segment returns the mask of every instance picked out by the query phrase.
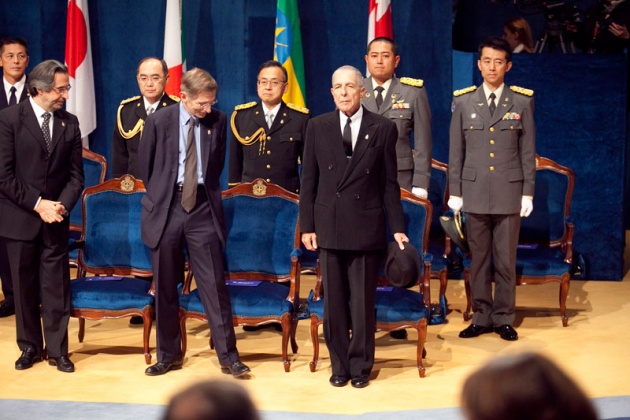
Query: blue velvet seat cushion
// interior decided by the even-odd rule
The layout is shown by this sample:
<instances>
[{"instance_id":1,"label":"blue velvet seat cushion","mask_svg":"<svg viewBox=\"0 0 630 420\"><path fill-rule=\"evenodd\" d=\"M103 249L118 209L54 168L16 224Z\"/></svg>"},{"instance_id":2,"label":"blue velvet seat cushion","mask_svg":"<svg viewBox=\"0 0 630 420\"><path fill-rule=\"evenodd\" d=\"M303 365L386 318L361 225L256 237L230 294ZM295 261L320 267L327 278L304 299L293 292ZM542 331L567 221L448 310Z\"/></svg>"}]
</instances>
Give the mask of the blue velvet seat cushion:
<instances>
[{"instance_id":1,"label":"blue velvet seat cushion","mask_svg":"<svg viewBox=\"0 0 630 420\"><path fill-rule=\"evenodd\" d=\"M388 323L393 323L409 321L417 321L423 318L427 318L429 314L423 303L423 295L415 291L393 287L388 287L384 288L379 288L376 293L376 318L377 322Z\"/></svg>"},{"instance_id":2,"label":"blue velvet seat cushion","mask_svg":"<svg viewBox=\"0 0 630 420\"><path fill-rule=\"evenodd\" d=\"M423 295L415 291L393 287L379 288L376 293L376 314L377 322L391 323L407 321L416 321L420 319L428 317L428 311L424 306L423 299ZM324 309L324 299L313 301L313 291L311 291L308 298L308 310L309 314L314 314L318 317L323 319ZM435 322L428 322L432 325L444 322L445 314L442 318L436 317Z\"/></svg>"},{"instance_id":3,"label":"blue velvet seat cushion","mask_svg":"<svg viewBox=\"0 0 630 420\"><path fill-rule=\"evenodd\" d=\"M517 249L517 264L516 269L517 275L542 277L543 276L561 276L570 271L571 266L564 261L565 255L559 247L553 248L539 247L535 249Z\"/></svg>"},{"instance_id":4,"label":"blue velvet seat cushion","mask_svg":"<svg viewBox=\"0 0 630 420\"><path fill-rule=\"evenodd\" d=\"M86 280L84 277L71 281L72 305L74 309L124 310L133 308L142 310L145 306L154 304L154 298L148 292L151 286L151 282L146 280L131 278L123 278L120 280Z\"/></svg>"},{"instance_id":5,"label":"blue velvet seat cushion","mask_svg":"<svg viewBox=\"0 0 630 420\"><path fill-rule=\"evenodd\" d=\"M232 311L234 316L251 317L280 317L284 314L292 311L293 307L292 303L286 300L289 288L281 284L264 281L262 281L257 286L250 286L228 285L228 289L230 294ZM180 296L180 305L185 311L190 312L204 313L204 309L200 300L198 290L195 290L188 294Z\"/></svg>"},{"instance_id":6,"label":"blue velvet seat cushion","mask_svg":"<svg viewBox=\"0 0 630 420\"><path fill-rule=\"evenodd\" d=\"M559 247L552 248L539 246L533 249L525 248L518 248L517 253L516 274L519 276L531 276L535 277L554 276L561 276L565 273L570 272L571 266L564 261L565 255ZM469 256L464 259L464 266L470 269L471 260Z\"/></svg>"}]
</instances>

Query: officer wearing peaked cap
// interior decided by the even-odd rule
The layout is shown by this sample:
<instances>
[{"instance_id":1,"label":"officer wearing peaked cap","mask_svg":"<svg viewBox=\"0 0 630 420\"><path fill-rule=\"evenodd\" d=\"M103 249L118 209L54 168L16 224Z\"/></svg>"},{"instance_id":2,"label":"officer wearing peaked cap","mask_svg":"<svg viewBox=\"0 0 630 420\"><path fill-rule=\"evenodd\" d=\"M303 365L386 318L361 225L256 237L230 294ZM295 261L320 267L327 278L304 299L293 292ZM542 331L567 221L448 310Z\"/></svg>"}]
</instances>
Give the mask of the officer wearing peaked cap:
<instances>
[{"instance_id":1,"label":"officer wearing peaked cap","mask_svg":"<svg viewBox=\"0 0 630 420\"><path fill-rule=\"evenodd\" d=\"M257 87L260 103L252 102L237 106L234 111L230 121L232 133L230 148L229 173L229 187L244 182L250 182L257 178L262 178L297 194L300 190L300 181L298 166L302 155L306 126L310 116L308 109L282 101L282 96L288 88L286 71L278 61L267 61L260 66L258 74Z\"/></svg>"},{"instance_id":2,"label":"officer wearing peaked cap","mask_svg":"<svg viewBox=\"0 0 630 420\"><path fill-rule=\"evenodd\" d=\"M137 71L137 80L141 95L130 98L122 101L118 107L112 141L112 176L117 177L128 174L138 177L137 158L139 144L145 120L147 115L167 106L177 103L180 99L175 96L170 96L164 93L164 88L168 79L168 67L164 60L153 57L147 57L140 61Z\"/></svg>"}]
</instances>

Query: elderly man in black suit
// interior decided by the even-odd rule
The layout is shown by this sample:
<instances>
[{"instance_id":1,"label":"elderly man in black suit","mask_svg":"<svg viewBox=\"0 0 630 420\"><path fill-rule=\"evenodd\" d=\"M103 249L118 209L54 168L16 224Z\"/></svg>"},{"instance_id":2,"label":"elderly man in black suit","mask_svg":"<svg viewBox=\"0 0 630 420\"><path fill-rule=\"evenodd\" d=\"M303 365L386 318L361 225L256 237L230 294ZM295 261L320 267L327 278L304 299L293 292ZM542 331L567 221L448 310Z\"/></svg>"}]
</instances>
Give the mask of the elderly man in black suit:
<instances>
[{"instance_id":1,"label":"elderly man in black suit","mask_svg":"<svg viewBox=\"0 0 630 420\"><path fill-rule=\"evenodd\" d=\"M454 107L450 129L449 174L450 197L447 205L455 212L465 210L468 242L472 256L471 267L471 288L474 314L472 324L458 334L462 338L470 338L494 331L507 341L517 340L518 335L512 326L515 316L516 257L521 217L528 217L533 208L535 173L535 136L533 91L513 86L509 88L504 84L504 76L512 66L510 45L501 38L492 37L484 40L479 49L478 67L484 80L482 86L463 89L455 92ZM492 291L492 279L496 284L493 298Z\"/></svg>"},{"instance_id":2,"label":"elderly man in black suit","mask_svg":"<svg viewBox=\"0 0 630 420\"><path fill-rule=\"evenodd\" d=\"M302 173L302 188L300 198L300 226L303 242L308 250L319 250L325 296L324 311L324 334L331 357L333 375L329 382L335 387L345 386L350 380L353 388L367 387L374 361L375 343L375 296L381 257L386 244L386 216L395 239L402 250L408 239L404 233L404 221L397 178L396 151L397 130L395 124L386 118L370 112L360 105L365 90L360 71L350 66L342 66L333 73L331 90L337 110L312 119L308 124Z\"/></svg>"},{"instance_id":3,"label":"elderly man in black suit","mask_svg":"<svg viewBox=\"0 0 630 420\"><path fill-rule=\"evenodd\" d=\"M12 105L22 102L28 97L28 90L26 86L26 77L25 73L29 62L28 49L28 44L26 40L18 37L11 37L0 40L0 63L2 67L3 78L0 87L0 110ZM14 295L12 281L4 239L0 236L0 280L2 284L2 290L4 298L4 302L0 305L0 317L8 317L15 313ZM4 198L0 195L0 201Z\"/></svg>"},{"instance_id":4,"label":"elderly man in black suit","mask_svg":"<svg viewBox=\"0 0 630 420\"><path fill-rule=\"evenodd\" d=\"M0 192L4 197L0 202L0 236L5 238L15 290L17 343L22 353L14 365L17 370L27 369L47 356L51 365L64 372L74 372L74 365L68 357L68 325L70 314L70 276L67 249L69 234L68 213L77 202L83 188L83 174L81 137L77 118L62 109L70 88L68 70L64 65L53 59L38 64L29 75L28 86L31 99L0 111Z\"/></svg>"},{"instance_id":5,"label":"elderly man in black suit","mask_svg":"<svg viewBox=\"0 0 630 420\"><path fill-rule=\"evenodd\" d=\"M227 119L225 114L211 107L216 101L218 86L212 75L201 69L195 68L185 73L182 79L179 105L165 108L147 118L140 146L139 161L139 173L146 185L146 194L142 200L141 232L143 241L151 250L153 271L156 289L157 339L157 363L147 368L145 373L150 376L160 375L182 367L181 337L178 320L179 302L177 285L184 272L184 242L187 246L190 265L194 273L222 371L238 378L251 370L239 360L232 320L231 304L227 286L224 280L223 251L225 245L226 231L219 180L225 161Z\"/></svg>"}]
</instances>

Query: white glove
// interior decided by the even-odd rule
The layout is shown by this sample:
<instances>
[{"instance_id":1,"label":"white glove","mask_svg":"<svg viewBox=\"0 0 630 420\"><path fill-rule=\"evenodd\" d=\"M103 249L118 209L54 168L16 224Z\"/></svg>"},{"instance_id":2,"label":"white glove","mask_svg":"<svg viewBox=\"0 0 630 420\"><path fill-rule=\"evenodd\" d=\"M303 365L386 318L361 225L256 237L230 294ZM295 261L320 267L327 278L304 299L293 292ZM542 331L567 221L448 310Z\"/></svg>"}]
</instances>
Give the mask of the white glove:
<instances>
[{"instance_id":1,"label":"white glove","mask_svg":"<svg viewBox=\"0 0 630 420\"><path fill-rule=\"evenodd\" d=\"M418 197L425 198L425 200L428 196L428 193L426 189L418 187L412 187L412 194Z\"/></svg>"},{"instance_id":2,"label":"white glove","mask_svg":"<svg viewBox=\"0 0 630 420\"><path fill-rule=\"evenodd\" d=\"M522 196L521 207L520 216L523 217L528 217L531 213L533 210L533 204L532 197L530 196Z\"/></svg>"},{"instance_id":3,"label":"white glove","mask_svg":"<svg viewBox=\"0 0 630 420\"><path fill-rule=\"evenodd\" d=\"M455 213L457 213L462 209L463 205L463 200L461 197L455 196L450 196L447 204L450 209Z\"/></svg>"}]
</instances>

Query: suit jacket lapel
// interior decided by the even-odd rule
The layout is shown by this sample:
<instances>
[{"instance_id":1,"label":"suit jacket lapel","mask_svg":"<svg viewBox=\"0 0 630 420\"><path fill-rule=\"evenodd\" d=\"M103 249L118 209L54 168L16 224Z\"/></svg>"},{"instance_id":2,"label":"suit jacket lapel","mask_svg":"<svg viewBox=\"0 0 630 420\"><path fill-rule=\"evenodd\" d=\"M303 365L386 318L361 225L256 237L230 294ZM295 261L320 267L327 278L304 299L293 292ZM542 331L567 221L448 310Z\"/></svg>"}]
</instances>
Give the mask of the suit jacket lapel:
<instances>
[{"instance_id":1,"label":"suit jacket lapel","mask_svg":"<svg viewBox=\"0 0 630 420\"><path fill-rule=\"evenodd\" d=\"M476 91L472 99L473 101L473 107L476 113L487 122L490 123L492 119L488 106L484 91L481 85Z\"/></svg>"},{"instance_id":2,"label":"suit jacket lapel","mask_svg":"<svg viewBox=\"0 0 630 420\"><path fill-rule=\"evenodd\" d=\"M271 127L268 131L269 135L278 130L290 121L290 117L287 112L287 108L286 103L282 102L278 112L275 116ZM265 124L266 126L266 121Z\"/></svg>"},{"instance_id":3,"label":"suit jacket lapel","mask_svg":"<svg viewBox=\"0 0 630 420\"><path fill-rule=\"evenodd\" d=\"M492 123L493 125L497 122L502 119L505 114L510 111L514 104L514 93L510 90L508 86L504 86L503 92L500 99L497 103L497 107L493 116Z\"/></svg>"},{"instance_id":4,"label":"suit jacket lapel","mask_svg":"<svg viewBox=\"0 0 630 420\"><path fill-rule=\"evenodd\" d=\"M362 102L366 109L371 110L369 111L378 113L378 109L376 103L376 95L373 89L373 82L371 76L364 80L364 86L366 93L362 101Z\"/></svg>"},{"instance_id":5,"label":"suit jacket lapel","mask_svg":"<svg viewBox=\"0 0 630 420\"><path fill-rule=\"evenodd\" d=\"M54 114L53 123L53 127L51 149L51 155L54 150L56 146L63 137L67 125L67 121L64 115L60 111L56 111Z\"/></svg>"},{"instance_id":6,"label":"suit jacket lapel","mask_svg":"<svg viewBox=\"0 0 630 420\"><path fill-rule=\"evenodd\" d=\"M372 116L370 112L364 109L364 113L362 119L356 143L353 150L352 157L349 161L343 176L339 183L340 187L348 178L363 157L369 146L373 140L377 126L374 124ZM343 146L342 148L342 154L343 152Z\"/></svg>"},{"instance_id":7,"label":"suit jacket lapel","mask_svg":"<svg viewBox=\"0 0 630 420\"><path fill-rule=\"evenodd\" d=\"M4 108L8 107L8 103L7 96L6 92L4 88L4 83L0 83L0 109L4 109Z\"/></svg>"},{"instance_id":8,"label":"suit jacket lapel","mask_svg":"<svg viewBox=\"0 0 630 420\"><path fill-rule=\"evenodd\" d=\"M46 147L45 142L41 128L32 106L31 106L30 102L25 102L22 108L21 116L23 125L25 127L28 129L32 136L40 145L46 152Z\"/></svg>"},{"instance_id":9,"label":"suit jacket lapel","mask_svg":"<svg viewBox=\"0 0 630 420\"><path fill-rule=\"evenodd\" d=\"M200 145L201 153L202 173L205 181L206 174L207 175L205 170L208 164L211 151L212 141L212 125L210 121L210 115L200 121Z\"/></svg>"},{"instance_id":10,"label":"suit jacket lapel","mask_svg":"<svg viewBox=\"0 0 630 420\"><path fill-rule=\"evenodd\" d=\"M384 115L387 111L391 109L392 103L396 101L401 96L400 83L397 78L393 77L389 88L387 92L383 92L384 96L382 105L379 111L379 115Z\"/></svg>"}]
</instances>

